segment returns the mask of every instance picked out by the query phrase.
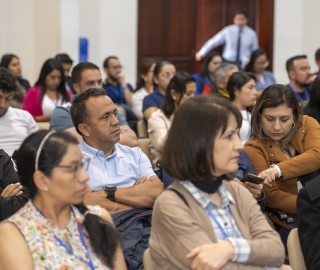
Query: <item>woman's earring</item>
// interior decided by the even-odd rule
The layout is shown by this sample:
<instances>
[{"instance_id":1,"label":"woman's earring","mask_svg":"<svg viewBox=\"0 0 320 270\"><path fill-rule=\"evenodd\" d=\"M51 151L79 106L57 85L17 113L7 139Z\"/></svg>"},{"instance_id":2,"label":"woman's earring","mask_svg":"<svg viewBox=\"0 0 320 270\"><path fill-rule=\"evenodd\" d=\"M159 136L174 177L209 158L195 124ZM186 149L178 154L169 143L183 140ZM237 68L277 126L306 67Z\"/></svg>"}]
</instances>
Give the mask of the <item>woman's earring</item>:
<instances>
[{"instance_id":1,"label":"woman's earring","mask_svg":"<svg viewBox=\"0 0 320 270\"><path fill-rule=\"evenodd\" d=\"M48 187L45 187L44 190L47 191L48 191Z\"/></svg>"},{"instance_id":2,"label":"woman's earring","mask_svg":"<svg viewBox=\"0 0 320 270\"><path fill-rule=\"evenodd\" d=\"M295 127L295 123L292 124L292 129L296 128Z\"/></svg>"}]
</instances>

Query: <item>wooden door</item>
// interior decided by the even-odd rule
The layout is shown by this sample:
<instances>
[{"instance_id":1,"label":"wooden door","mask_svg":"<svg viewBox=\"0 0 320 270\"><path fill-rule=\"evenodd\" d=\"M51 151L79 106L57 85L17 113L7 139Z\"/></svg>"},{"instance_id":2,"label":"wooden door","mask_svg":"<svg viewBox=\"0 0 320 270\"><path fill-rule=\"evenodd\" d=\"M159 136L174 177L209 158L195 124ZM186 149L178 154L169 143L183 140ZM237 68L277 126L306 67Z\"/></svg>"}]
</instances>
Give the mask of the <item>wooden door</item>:
<instances>
[{"instance_id":1,"label":"wooden door","mask_svg":"<svg viewBox=\"0 0 320 270\"><path fill-rule=\"evenodd\" d=\"M195 48L196 14L196 0L139 0L138 15L138 66L144 58L151 58L157 60L169 60L175 65L177 70L181 70L193 73L195 69L195 62L194 58Z\"/></svg>"},{"instance_id":2,"label":"wooden door","mask_svg":"<svg viewBox=\"0 0 320 270\"><path fill-rule=\"evenodd\" d=\"M267 51L270 61L272 61L273 53L273 34L274 0L139 0L138 15L138 65L145 58L153 58L156 60L166 59L173 62L176 66L177 70L182 70L192 73L198 72L202 69L200 63L195 63L194 58L194 53L199 50L204 43L211 37L227 25L232 24L235 12L240 10L247 13L249 20L248 25L257 32L259 40L259 46ZM214 49L222 53L222 47ZM272 63L268 66L271 70Z\"/></svg>"}]
</instances>

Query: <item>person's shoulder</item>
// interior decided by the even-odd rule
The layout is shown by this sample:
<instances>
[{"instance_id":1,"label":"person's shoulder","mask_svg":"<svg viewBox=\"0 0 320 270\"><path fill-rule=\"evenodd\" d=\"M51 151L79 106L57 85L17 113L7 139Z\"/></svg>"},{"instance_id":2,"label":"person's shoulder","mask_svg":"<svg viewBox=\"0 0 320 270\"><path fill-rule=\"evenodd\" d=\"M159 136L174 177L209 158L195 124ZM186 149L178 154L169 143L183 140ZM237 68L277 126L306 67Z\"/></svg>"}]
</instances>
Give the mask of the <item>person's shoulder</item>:
<instances>
[{"instance_id":1,"label":"person's shoulder","mask_svg":"<svg viewBox=\"0 0 320 270\"><path fill-rule=\"evenodd\" d=\"M257 138L253 137L254 138L250 138L244 145L245 149L247 147L245 146L249 146L258 147L263 146L263 144L261 140Z\"/></svg>"},{"instance_id":2,"label":"person's shoulder","mask_svg":"<svg viewBox=\"0 0 320 270\"><path fill-rule=\"evenodd\" d=\"M28 111L16 108L10 107L10 112L12 116L17 117L21 119L33 119L32 115L31 115Z\"/></svg>"},{"instance_id":3,"label":"person's shoulder","mask_svg":"<svg viewBox=\"0 0 320 270\"><path fill-rule=\"evenodd\" d=\"M27 94L31 93L30 94L40 93L41 91L41 87L39 86L34 86L30 88L29 89L27 92Z\"/></svg>"},{"instance_id":4,"label":"person's shoulder","mask_svg":"<svg viewBox=\"0 0 320 270\"><path fill-rule=\"evenodd\" d=\"M116 151L119 152L119 151L124 155L128 155L126 156L132 155L130 156L134 155L138 155L137 154L142 152L140 148L138 147L130 147L125 145L119 144L121 143L116 143L115 146Z\"/></svg>"},{"instance_id":5,"label":"person's shoulder","mask_svg":"<svg viewBox=\"0 0 320 270\"><path fill-rule=\"evenodd\" d=\"M318 127L319 125L318 121L316 120L312 117L307 115L303 115L301 118L301 124L300 129L306 129L312 127Z\"/></svg>"}]
</instances>

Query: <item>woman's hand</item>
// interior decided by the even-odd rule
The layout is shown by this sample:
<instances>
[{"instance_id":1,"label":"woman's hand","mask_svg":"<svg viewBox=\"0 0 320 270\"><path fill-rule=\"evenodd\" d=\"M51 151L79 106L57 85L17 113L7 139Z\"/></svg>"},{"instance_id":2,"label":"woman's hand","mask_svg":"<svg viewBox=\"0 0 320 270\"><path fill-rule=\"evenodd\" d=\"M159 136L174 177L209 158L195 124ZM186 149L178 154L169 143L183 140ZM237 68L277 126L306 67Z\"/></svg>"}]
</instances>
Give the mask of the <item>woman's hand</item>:
<instances>
[{"instance_id":1,"label":"woman's hand","mask_svg":"<svg viewBox=\"0 0 320 270\"><path fill-rule=\"evenodd\" d=\"M263 186L260 184L258 184L250 182L245 182L243 183L242 183L244 187L246 187L251 193L256 200L260 200L261 198L262 190Z\"/></svg>"},{"instance_id":2,"label":"woman's hand","mask_svg":"<svg viewBox=\"0 0 320 270\"><path fill-rule=\"evenodd\" d=\"M242 182L236 178L233 179L233 180L238 183L242 185L248 189L256 200L260 200L261 198L262 191L263 187L261 184L257 184L249 182Z\"/></svg>"},{"instance_id":3,"label":"woman's hand","mask_svg":"<svg viewBox=\"0 0 320 270\"><path fill-rule=\"evenodd\" d=\"M289 265L284 265L286 264L282 265L280 268L276 268L276 270L293 270L291 266Z\"/></svg>"},{"instance_id":4,"label":"woman's hand","mask_svg":"<svg viewBox=\"0 0 320 270\"><path fill-rule=\"evenodd\" d=\"M218 243L202 245L192 250L186 257L188 259L194 258L194 259L191 265L191 269L196 270L200 270L204 269L209 270L217 270L221 268L229 261L234 257L234 249L232 244L229 240L225 240Z\"/></svg>"},{"instance_id":5,"label":"woman's hand","mask_svg":"<svg viewBox=\"0 0 320 270\"><path fill-rule=\"evenodd\" d=\"M272 168L272 167L265 170L263 171L257 176L263 178L264 180L263 184L267 185L271 187L272 185L272 181L275 181L278 176L278 172L276 168Z\"/></svg>"},{"instance_id":6,"label":"woman's hand","mask_svg":"<svg viewBox=\"0 0 320 270\"><path fill-rule=\"evenodd\" d=\"M3 197L7 197L17 195L21 195L22 193L22 188L23 188L21 184L20 183L16 183L14 184L10 184L8 185L2 190L1 195Z\"/></svg>"}]
</instances>

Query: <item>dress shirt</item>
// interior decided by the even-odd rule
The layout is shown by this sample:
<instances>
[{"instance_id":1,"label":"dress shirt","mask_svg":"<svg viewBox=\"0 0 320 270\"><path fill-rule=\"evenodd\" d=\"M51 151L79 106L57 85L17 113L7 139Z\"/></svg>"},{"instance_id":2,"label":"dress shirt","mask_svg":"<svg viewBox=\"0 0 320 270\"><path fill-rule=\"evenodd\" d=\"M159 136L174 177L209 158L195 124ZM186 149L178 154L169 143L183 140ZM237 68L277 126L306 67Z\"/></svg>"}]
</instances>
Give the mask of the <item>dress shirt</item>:
<instances>
[{"instance_id":1,"label":"dress shirt","mask_svg":"<svg viewBox=\"0 0 320 270\"><path fill-rule=\"evenodd\" d=\"M114 185L119 188L123 188L133 186L138 179L143 176L151 176L155 175L150 161L147 156L143 153L139 147L133 147L133 148L116 143L114 146L114 150L112 154L107 157L104 155L103 151L95 149L87 144L83 139L79 146L84 158L85 157L91 159L89 168L87 170L90 177L88 184L92 191L102 190L107 185Z\"/></svg>"},{"instance_id":2,"label":"dress shirt","mask_svg":"<svg viewBox=\"0 0 320 270\"><path fill-rule=\"evenodd\" d=\"M236 60L237 54L238 40L240 28L236 25L230 25L225 27L219 32L210 39L204 44L199 52L201 56L205 56L208 52L217 47L223 44L225 45L222 55L224 59L228 61L235 62ZM243 26L241 36L240 54L239 59L243 68L248 61L250 57L252 52L258 48L258 41L256 33L254 30L247 26Z\"/></svg>"}]
</instances>

